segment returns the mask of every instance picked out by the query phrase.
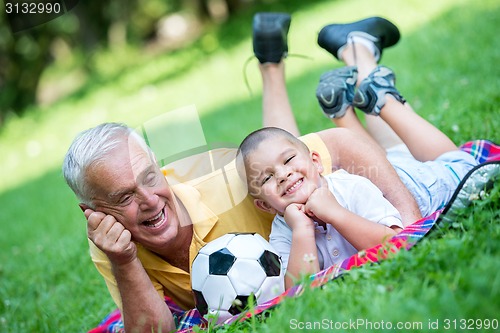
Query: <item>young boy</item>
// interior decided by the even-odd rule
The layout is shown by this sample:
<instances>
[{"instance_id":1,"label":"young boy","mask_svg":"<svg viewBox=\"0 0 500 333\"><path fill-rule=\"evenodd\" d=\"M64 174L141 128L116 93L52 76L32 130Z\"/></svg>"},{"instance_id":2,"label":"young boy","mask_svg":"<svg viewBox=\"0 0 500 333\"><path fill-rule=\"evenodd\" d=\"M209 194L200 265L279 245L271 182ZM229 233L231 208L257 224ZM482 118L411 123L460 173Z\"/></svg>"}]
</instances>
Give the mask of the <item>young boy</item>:
<instances>
[{"instance_id":1,"label":"young boy","mask_svg":"<svg viewBox=\"0 0 500 333\"><path fill-rule=\"evenodd\" d=\"M355 132L367 142L372 142L374 147L384 153L396 170L401 179L418 203L422 216L427 216L446 204L462 178L477 162L471 155L460 150L445 134L414 112L395 87L395 75L389 68L377 65L383 51L399 42L400 33L397 27L389 21L380 17L371 17L359 21L343 24L330 24L321 29L317 41L320 46L347 65L323 74L317 88L316 95L324 114L339 127L343 127ZM254 20L258 22L265 21L265 26L273 27L273 32L254 34L254 51L260 62L259 67L262 73L264 109L281 110L279 119L286 118L293 126L286 127L278 125L292 133L297 126L293 121L292 112L286 91L284 61L288 51L287 35L291 17L284 13L257 13ZM366 113L366 130L362 125L354 111L354 107ZM352 150L358 149L354 144ZM259 44L255 41L259 36Z\"/></svg>"},{"instance_id":2,"label":"young boy","mask_svg":"<svg viewBox=\"0 0 500 333\"><path fill-rule=\"evenodd\" d=\"M442 132L415 113L395 87L395 75L389 68L378 65L383 49L396 44L400 37L399 31L395 25L379 16L347 24L332 24L324 27L319 33L318 44L338 59L344 62L347 66L327 72L321 77L316 94L323 113L339 127L349 128L366 140L375 142L387 152L387 157L417 202L422 215L426 216L441 208L448 202L460 181L477 162L471 155L459 150L455 144ZM385 225L386 234L384 235L367 228L357 228L358 224L349 224L353 213L360 214L365 218L374 221L365 212L353 210L347 215L332 198L316 201L316 196L323 198L327 196L323 180L318 177L315 190L312 184L308 191L309 197L304 194L298 202L278 200L256 186L267 184L268 178L278 183L275 173L269 178L270 167L264 164L254 163L253 159L271 158L276 143L269 141L264 146L254 139L247 152L242 147L241 154L245 163L250 191L255 197L255 204L261 209L267 209L283 216L285 221L280 226L289 226L292 232L278 243L271 233L271 240L280 252L280 245L288 242L290 259L286 252L282 254L290 273L312 273L323 267L315 261L314 242L311 232L312 220L319 226L332 226L358 250L366 247L360 240L376 238L380 241L392 232L399 230L397 224ZM264 69L278 68L277 77L283 76L282 60L287 55L284 51L278 60L265 64ZM289 105L287 95L273 96L273 106L277 108ZM283 40L265 44L272 50L277 43L285 52L287 26L283 25ZM367 130L362 125L354 111L354 106L366 114ZM367 206L373 199L360 192L356 191L351 199L356 201L360 197ZM311 253L311 267L305 267L302 257ZM326 255L340 256L337 248ZM363 223L364 226L380 228L384 226ZM287 189L293 192L300 182ZM311 152L312 164L318 158ZM283 86L285 80L273 80ZM281 198L287 198L287 192L281 192ZM326 204L319 208L315 202ZM280 183L286 177L280 174ZM262 179L256 176L268 174Z\"/></svg>"},{"instance_id":3,"label":"young boy","mask_svg":"<svg viewBox=\"0 0 500 333\"><path fill-rule=\"evenodd\" d=\"M310 274L343 260L363 249L373 246L400 231L403 226L399 213L383 196L380 190L366 178L350 174L343 170L339 170L328 175L322 176L323 169L320 155L316 152L310 151L304 143L287 131L277 128L269 127L255 131L245 138L238 151L238 161L241 171L245 173L249 192L253 196L256 207L266 212L276 214L272 224L270 242L281 255L284 267L288 273L285 281L286 289L294 284L293 279L304 273Z\"/></svg>"}]
</instances>

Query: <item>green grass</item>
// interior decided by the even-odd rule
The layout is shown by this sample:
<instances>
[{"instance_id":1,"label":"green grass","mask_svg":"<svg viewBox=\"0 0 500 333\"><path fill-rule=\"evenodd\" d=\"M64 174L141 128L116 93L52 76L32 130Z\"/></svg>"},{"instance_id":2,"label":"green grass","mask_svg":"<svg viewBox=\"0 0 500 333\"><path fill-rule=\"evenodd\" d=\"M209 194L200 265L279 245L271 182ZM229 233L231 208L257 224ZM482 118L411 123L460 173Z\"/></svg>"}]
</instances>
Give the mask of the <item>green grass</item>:
<instances>
[{"instance_id":1,"label":"green grass","mask_svg":"<svg viewBox=\"0 0 500 333\"><path fill-rule=\"evenodd\" d=\"M171 54L149 55L139 50L98 51L88 60L95 72L84 74L73 64L56 64L44 78L44 85L78 73L87 79L78 90L53 105L32 110L22 119L11 118L0 132L1 175L0 196L0 332L82 332L94 327L114 306L100 277L89 260L84 219L76 204L76 199L64 183L59 170L62 158L73 137L80 131L104 121L123 121L135 126L167 111L190 104L196 104L208 142L238 142L250 131L260 126L260 84L255 66L247 68L253 96L246 90L242 76L242 65L251 52L249 28L251 16L249 11L208 35L190 48ZM351 0L347 1L319 1L304 6L300 0L292 2L293 19L290 34L290 53L309 55L313 60L290 57L287 61L288 89L295 113L303 133L328 128L330 124L319 111L314 92L320 73L341 65L315 45L315 36L321 26L332 21L348 21L371 15L382 15L396 22L404 37L397 46L384 52L383 63L396 70L399 89L419 113L440 128L458 144L477 137L500 141L499 127L500 77L498 37L500 8L496 0L388 1ZM362 318L377 321L418 321L427 324L429 320L493 318L500 319L499 226L498 193L484 204L479 202L457 219L458 225L434 233L413 249L383 263L357 270L345 278L331 283L321 290L309 290L299 298L288 300L273 312L264 323L251 322L226 329L232 331L278 332L291 330L290 320L309 322L326 319L340 322ZM279 3L273 2L263 9L290 10Z\"/></svg>"}]
</instances>

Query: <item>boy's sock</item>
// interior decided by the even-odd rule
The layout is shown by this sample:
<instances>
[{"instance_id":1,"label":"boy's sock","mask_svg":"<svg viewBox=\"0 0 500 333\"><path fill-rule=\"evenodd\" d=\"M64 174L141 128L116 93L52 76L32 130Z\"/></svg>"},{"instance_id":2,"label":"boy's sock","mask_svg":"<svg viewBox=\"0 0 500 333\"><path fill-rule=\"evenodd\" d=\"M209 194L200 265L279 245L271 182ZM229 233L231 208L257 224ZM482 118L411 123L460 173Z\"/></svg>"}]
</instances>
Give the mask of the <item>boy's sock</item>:
<instances>
[{"instance_id":1,"label":"boy's sock","mask_svg":"<svg viewBox=\"0 0 500 333\"><path fill-rule=\"evenodd\" d=\"M339 48L337 55L338 59L342 60L342 53L345 48L350 44L356 44L354 43L360 44L364 46L373 54L376 61L378 62L380 58L380 51L375 44L378 40L374 37L366 33L356 31L350 34L348 38L348 43L343 46Z\"/></svg>"}]
</instances>

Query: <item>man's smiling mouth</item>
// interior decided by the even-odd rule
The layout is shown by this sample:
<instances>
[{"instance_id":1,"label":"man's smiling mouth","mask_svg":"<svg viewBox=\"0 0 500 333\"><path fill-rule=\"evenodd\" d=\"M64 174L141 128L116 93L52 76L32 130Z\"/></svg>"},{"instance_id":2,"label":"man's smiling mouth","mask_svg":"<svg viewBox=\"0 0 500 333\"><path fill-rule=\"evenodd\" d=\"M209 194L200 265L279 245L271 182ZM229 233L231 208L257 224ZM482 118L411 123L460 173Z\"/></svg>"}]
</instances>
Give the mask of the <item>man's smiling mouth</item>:
<instances>
[{"instance_id":1,"label":"man's smiling mouth","mask_svg":"<svg viewBox=\"0 0 500 333\"><path fill-rule=\"evenodd\" d=\"M148 227L152 228L156 228L160 227L167 219L166 218L165 206L157 215L149 219L145 220L142 224Z\"/></svg>"}]
</instances>

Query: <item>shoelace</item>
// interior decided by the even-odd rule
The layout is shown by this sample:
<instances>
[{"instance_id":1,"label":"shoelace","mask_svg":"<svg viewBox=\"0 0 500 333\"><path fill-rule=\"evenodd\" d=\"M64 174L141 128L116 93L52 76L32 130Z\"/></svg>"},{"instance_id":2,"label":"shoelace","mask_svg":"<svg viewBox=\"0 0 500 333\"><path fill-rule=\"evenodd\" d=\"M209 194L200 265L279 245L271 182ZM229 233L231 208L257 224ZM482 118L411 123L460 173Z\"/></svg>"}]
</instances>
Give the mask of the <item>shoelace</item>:
<instances>
[{"instance_id":1,"label":"shoelace","mask_svg":"<svg viewBox=\"0 0 500 333\"><path fill-rule=\"evenodd\" d=\"M247 68L249 63L256 58L253 54L245 62L243 68L243 75L245 84L249 92L250 97L253 97L253 94L250 85L248 81L247 72ZM288 53L286 57L287 58L291 56L291 57L295 57L309 60L313 60L313 58L305 55L299 54Z\"/></svg>"}]
</instances>

